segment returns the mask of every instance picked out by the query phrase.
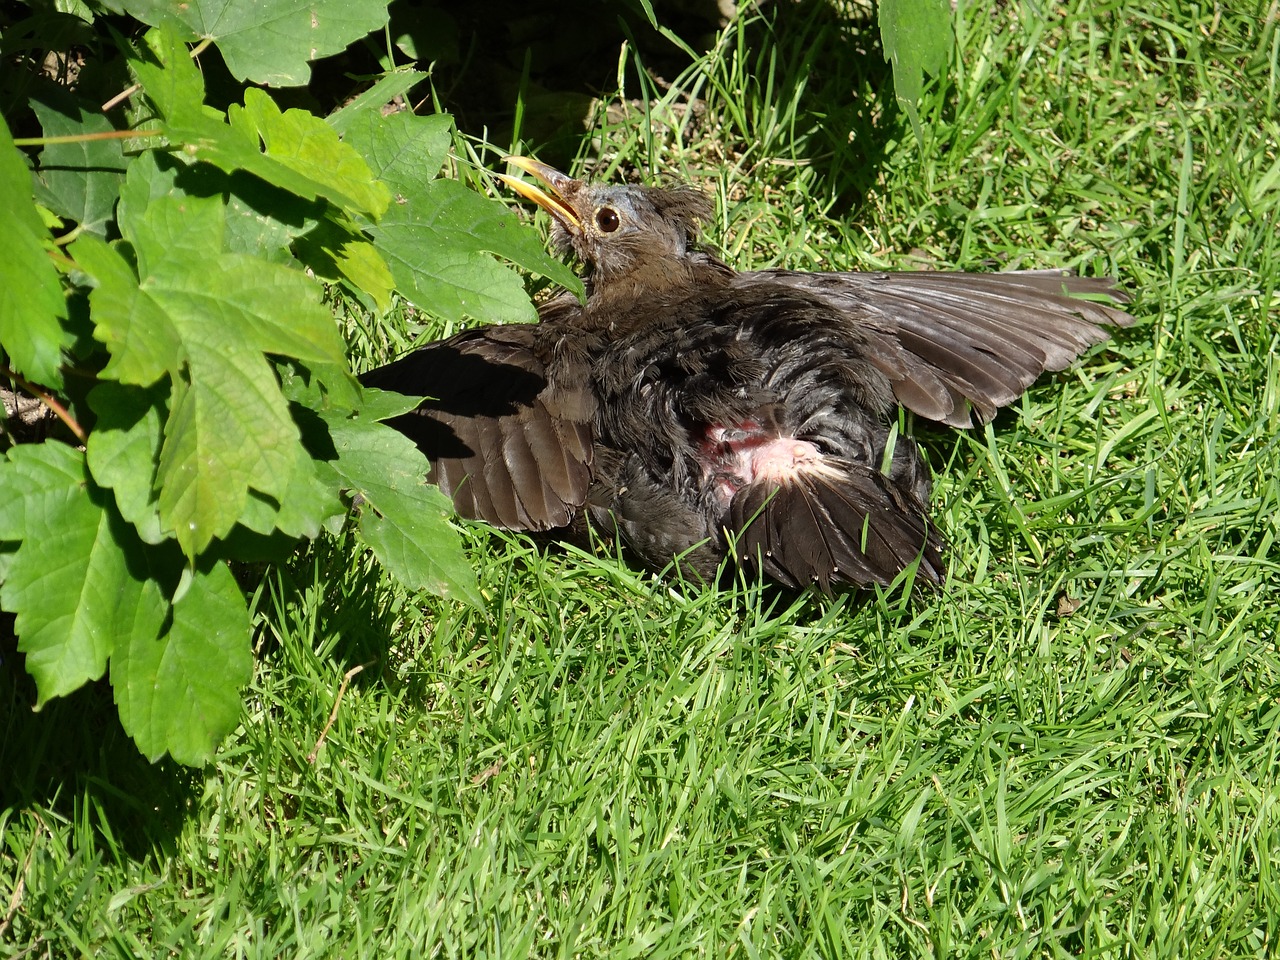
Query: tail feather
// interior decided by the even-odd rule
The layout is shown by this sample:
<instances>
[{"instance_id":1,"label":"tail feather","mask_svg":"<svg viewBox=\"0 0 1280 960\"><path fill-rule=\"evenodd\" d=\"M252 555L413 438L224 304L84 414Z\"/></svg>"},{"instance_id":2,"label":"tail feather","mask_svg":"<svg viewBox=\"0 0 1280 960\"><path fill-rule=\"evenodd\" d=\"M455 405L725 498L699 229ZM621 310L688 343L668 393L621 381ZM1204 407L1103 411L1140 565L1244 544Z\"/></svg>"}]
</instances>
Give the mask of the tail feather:
<instances>
[{"instance_id":1,"label":"tail feather","mask_svg":"<svg viewBox=\"0 0 1280 960\"><path fill-rule=\"evenodd\" d=\"M825 471L802 474L783 483L755 482L738 491L729 507L728 532L737 560L793 588L815 585L827 592L837 585L887 585L918 558L921 579L934 585L942 582L941 537L922 510L897 495L882 474L852 462L828 458Z\"/></svg>"}]
</instances>

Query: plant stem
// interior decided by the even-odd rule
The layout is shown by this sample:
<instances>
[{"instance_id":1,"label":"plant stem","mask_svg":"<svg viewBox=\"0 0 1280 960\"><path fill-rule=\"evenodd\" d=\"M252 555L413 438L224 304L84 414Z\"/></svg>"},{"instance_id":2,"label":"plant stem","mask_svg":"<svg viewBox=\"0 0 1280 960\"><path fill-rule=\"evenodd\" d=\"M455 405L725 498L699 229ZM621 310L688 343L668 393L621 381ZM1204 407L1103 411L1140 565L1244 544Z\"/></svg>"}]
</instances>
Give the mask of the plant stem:
<instances>
[{"instance_id":1,"label":"plant stem","mask_svg":"<svg viewBox=\"0 0 1280 960\"><path fill-rule=\"evenodd\" d=\"M87 441L87 433L62 403L38 385L32 383L8 367L0 366L0 375L12 380L22 389L37 399L58 417L68 428L82 445Z\"/></svg>"}]
</instances>

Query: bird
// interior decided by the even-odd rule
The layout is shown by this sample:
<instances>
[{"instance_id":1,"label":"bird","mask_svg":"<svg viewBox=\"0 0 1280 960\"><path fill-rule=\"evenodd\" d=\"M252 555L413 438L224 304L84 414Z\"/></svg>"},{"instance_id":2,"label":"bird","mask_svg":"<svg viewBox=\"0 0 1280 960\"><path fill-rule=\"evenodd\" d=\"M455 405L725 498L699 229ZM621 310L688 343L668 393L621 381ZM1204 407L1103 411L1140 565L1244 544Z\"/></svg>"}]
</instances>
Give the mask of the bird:
<instances>
[{"instance_id":1,"label":"bird","mask_svg":"<svg viewBox=\"0 0 1280 960\"><path fill-rule=\"evenodd\" d=\"M595 531L649 567L707 582L737 567L789 589L887 587L909 570L913 583L937 586L945 580L944 537L930 516L931 472L915 439L898 428L900 408L924 420L964 429L991 419L1046 371L1059 371L1134 318L1118 306L1130 300L1111 278L1083 278L1063 271L953 272L806 272L782 269L735 271L701 241L701 230L713 212L709 198L695 187L604 183L575 178L528 156L507 161L538 182L499 173L503 183L550 214L554 247L575 255L584 270L584 299L564 289L543 302L534 323L480 325L421 347L360 377L364 386L427 398L417 408L388 422L421 448L431 466L426 478L448 494L458 515L508 530L549 533L573 541Z\"/></svg>"}]
</instances>

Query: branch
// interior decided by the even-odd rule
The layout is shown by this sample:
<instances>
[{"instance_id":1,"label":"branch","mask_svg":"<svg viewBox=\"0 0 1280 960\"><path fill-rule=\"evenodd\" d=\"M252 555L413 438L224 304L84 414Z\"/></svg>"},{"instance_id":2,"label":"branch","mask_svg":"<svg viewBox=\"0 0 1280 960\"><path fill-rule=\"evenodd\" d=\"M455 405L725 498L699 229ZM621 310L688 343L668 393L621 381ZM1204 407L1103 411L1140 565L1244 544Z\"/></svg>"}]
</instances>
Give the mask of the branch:
<instances>
[{"instance_id":1,"label":"branch","mask_svg":"<svg viewBox=\"0 0 1280 960\"><path fill-rule=\"evenodd\" d=\"M23 138L14 138L13 142L15 146L44 146L56 144L65 144L117 139L133 139L160 136L163 131L156 129L142 129L140 130L124 130L102 131L93 133L58 136Z\"/></svg>"},{"instance_id":2,"label":"branch","mask_svg":"<svg viewBox=\"0 0 1280 960\"><path fill-rule=\"evenodd\" d=\"M68 428L81 444L86 444L88 435L63 404L42 388L32 383L8 367L0 365L0 375L12 380L23 390L37 399L59 418Z\"/></svg>"},{"instance_id":3,"label":"branch","mask_svg":"<svg viewBox=\"0 0 1280 960\"><path fill-rule=\"evenodd\" d=\"M132 95L142 89L140 84L135 84L106 101L101 108L104 114ZM192 59L196 59L212 42L212 38L204 38L188 53Z\"/></svg>"}]
</instances>

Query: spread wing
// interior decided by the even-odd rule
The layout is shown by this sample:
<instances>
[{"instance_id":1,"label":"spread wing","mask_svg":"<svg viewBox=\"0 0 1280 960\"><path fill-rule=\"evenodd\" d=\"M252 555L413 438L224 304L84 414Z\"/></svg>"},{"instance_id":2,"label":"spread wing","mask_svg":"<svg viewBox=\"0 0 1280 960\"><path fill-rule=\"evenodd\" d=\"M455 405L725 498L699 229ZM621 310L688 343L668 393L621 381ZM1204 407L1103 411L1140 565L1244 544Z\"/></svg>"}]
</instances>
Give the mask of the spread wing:
<instances>
[{"instance_id":1,"label":"spread wing","mask_svg":"<svg viewBox=\"0 0 1280 960\"><path fill-rule=\"evenodd\" d=\"M1077 297L1081 294L1107 297L1118 303L1128 302L1128 295L1115 289L1113 280L1075 277L1058 271L1031 271L983 274L933 272L812 274L789 271L763 271L739 276L740 283L779 283L819 300L853 325L863 357L888 377L899 403L921 416L957 427L972 427L971 408L982 422L994 416L995 410L1014 401L1042 372L1063 370L1089 346L1109 338L1105 327L1130 326L1134 319L1122 309Z\"/></svg>"},{"instance_id":2,"label":"spread wing","mask_svg":"<svg viewBox=\"0 0 1280 960\"><path fill-rule=\"evenodd\" d=\"M593 396L586 384L555 375L539 345L545 331L540 324L478 328L429 345L359 378L364 385L429 398L414 411L388 422L415 442L432 463L428 479L450 495L459 514L514 530L547 530L567 525L585 501L591 477Z\"/></svg>"}]
</instances>

